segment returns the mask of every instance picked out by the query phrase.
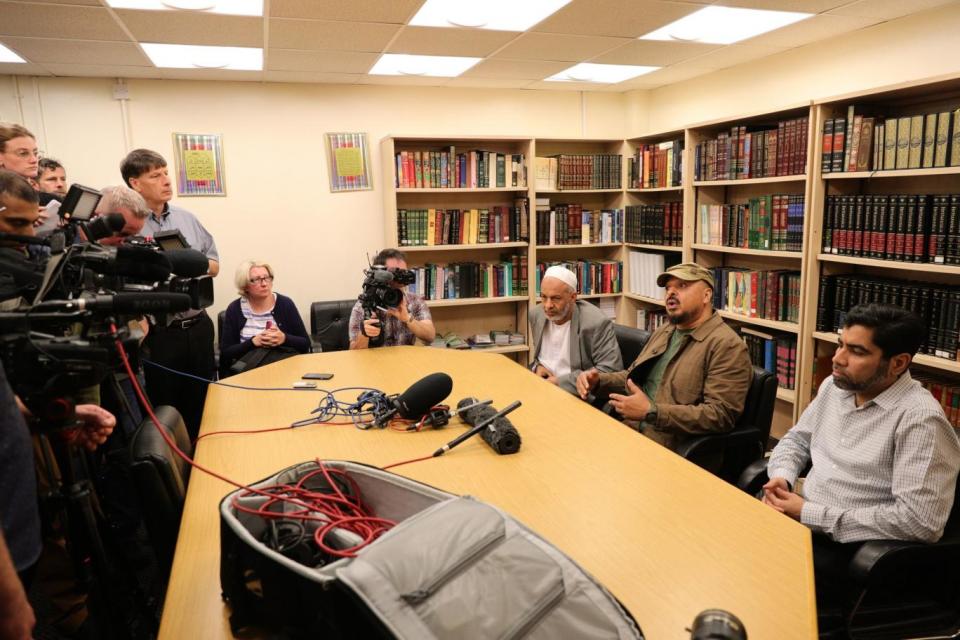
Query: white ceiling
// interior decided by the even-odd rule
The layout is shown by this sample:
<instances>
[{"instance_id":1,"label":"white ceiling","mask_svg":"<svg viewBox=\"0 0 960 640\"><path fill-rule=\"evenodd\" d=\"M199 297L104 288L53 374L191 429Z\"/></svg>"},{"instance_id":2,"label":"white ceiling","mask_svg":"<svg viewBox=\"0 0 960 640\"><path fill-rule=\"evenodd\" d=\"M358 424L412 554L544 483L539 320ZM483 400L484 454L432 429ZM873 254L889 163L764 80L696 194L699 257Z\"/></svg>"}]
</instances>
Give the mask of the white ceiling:
<instances>
[{"instance_id":1,"label":"white ceiling","mask_svg":"<svg viewBox=\"0 0 960 640\"><path fill-rule=\"evenodd\" d=\"M0 0L0 42L27 60L27 64L0 63L0 72L19 75L197 79L357 84L429 85L463 87L614 91L659 87L958 0L576 0L524 33L500 31L406 26L424 0L264 0L265 17L245 17L183 11L147 11L110 9L104 0ZM677 42L641 41L635 38L710 4L816 13L815 17L739 43L727 46ZM264 72L199 69L162 69L153 67L138 42L263 47ZM367 74L382 52L480 57L485 59L457 78L373 76ZM543 82L544 78L579 62L663 66L661 70L615 85Z\"/></svg>"}]
</instances>

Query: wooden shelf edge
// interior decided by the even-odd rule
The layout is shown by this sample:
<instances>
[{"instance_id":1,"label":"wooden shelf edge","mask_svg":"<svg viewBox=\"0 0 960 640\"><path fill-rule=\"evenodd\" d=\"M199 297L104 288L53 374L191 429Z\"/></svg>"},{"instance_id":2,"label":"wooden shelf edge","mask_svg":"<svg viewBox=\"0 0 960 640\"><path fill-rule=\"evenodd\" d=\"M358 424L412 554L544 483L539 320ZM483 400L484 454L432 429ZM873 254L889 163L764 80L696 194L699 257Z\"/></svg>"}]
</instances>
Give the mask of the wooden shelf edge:
<instances>
[{"instance_id":1,"label":"wooden shelf edge","mask_svg":"<svg viewBox=\"0 0 960 640\"><path fill-rule=\"evenodd\" d=\"M680 192L684 189L681 185L676 187L668 187L646 188L627 188L626 191L630 193L640 193L663 192L671 192L673 191Z\"/></svg>"},{"instance_id":2,"label":"wooden shelf edge","mask_svg":"<svg viewBox=\"0 0 960 640\"><path fill-rule=\"evenodd\" d=\"M635 243L624 243L625 246L629 248L648 249L660 251L682 252L683 248L679 246L671 246Z\"/></svg>"},{"instance_id":3,"label":"wooden shelf edge","mask_svg":"<svg viewBox=\"0 0 960 640\"><path fill-rule=\"evenodd\" d=\"M820 253L816 258L822 262L841 263L882 268L894 270L917 271L932 273L942 273L960 275L960 266L929 263L906 262L871 258Z\"/></svg>"},{"instance_id":4,"label":"wooden shelf edge","mask_svg":"<svg viewBox=\"0 0 960 640\"><path fill-rule=\"evenodd\" d=\"M575 244L571 245L534 245L536 250L578 249L593 248L601 248L620 247L624 243L616 242L614 243Z\"/></svg>"},{"instance_id":5,"label":"wooden shelf edge","mask_svg":"<svg viewBox=\"0 0 960 640\"><path fill-rule=\"evenodd\" d=\"M929 175L947 175L960 174L960 166L950 166L948 167L940 167L930 168L868 171L850 172L838 172L824 173L821 177L825 180L852 179L886 178L907 177L917 177Z\"/></svg>"},{"instance_id":6,"label":"wooden shelf edge","mask_svg":"<svg viewBox=\"0 0 960 640\"><path fill-rule=\"evenodd\" d=\"M575 193L579 194L598 193L623 193L623 188L612 188L610 189L578 189L556 190L535 190L536 194L566 194Z\"/></svg>"},{"instance_id":7,"label":"wooden shelf edge","mask_svg":"<svg viewBox=\"0 0 960 640\"><path fill-rule=\"evenodd\" d=\"M719 310L718 313L723 317L732 320L748 324L752 324L795 334L799 333L799 325L795 323L786 322L746 316L724 310Z\"/></svg>"},{"instance_id":8,"label":"wooden shelf edge","mask_svg":"<svg viewBox=\"0 0 960 640\"><path fill-rule=\"evenodd\" d=\"M939 369L951 373L960 374L960 361L936 357L925 354L918 354L913 358L913 363L930 368ZM830 342L836 344L839 340L838 334L827 332L823 332L817 331L812 334L814 339L826 342Z\"/></svg>"},{"instance_id":9,"label":"wooden shelf edge","mask_svg":"<svg viewBox=\"0 0 960 640\"><path fill-rule=\"evenodd\" d=\"M662 300L651 298L637 294L631 293L625 293L621 295L623 295L627 298L638 301L663 307L666 303Z\"/></svg>"},{"instance_id":10,"label":"wooden shelf edge","mask_svg":"<svg viewBox=\"0 0 960 640\"><path fill-rule=\"evenodd\" d=\"M706 251L711 251L725 253L733 253L745 255L750 255L770 257L777 257L791 259L801 259L804 254L800 251L790 251L750 249L700 243L694 243L690 247L695 250Z\"/></svg>"},{"instance_id":11,"label":"wooden shelf edge","mask_svg":"<svg viewBox=\"0 0 960 640\"><path fill-rule=\"evenodd\" d=\"M774 183L807 181L807 174L803 174L795 174L787 176L778 176L759 178L738 179L732 180L697 181L693 181L693 187L725 186Z\"/></svg>"},{"instance_id":12,"label":"wooden shelf edge","mask_svg":"<svg viewBox=\"0 0 960 640\"><path fill-rule=\"evenodd\" d=\"M491 304L521 302L526 302L530 300L529 296L503 296L499 297L473 298L424 300L426 304L431 307L445 307L466 306L484 304Z\"/></svg>"},{"instance_id":13,"label":"wooden shelf edge","mask_svg":"<svg viewBox=\"0 0 960 640\"><path fill-rule=\"evenodd\" d=\"M787 389L782 387L778 387L777 392L777 399L783 401L791 403L796 403L796 394L795 390Z\"/></svg>"},{"instance_id":14,"label":"wooden shelf edge","mask_svg":"<svg viewBox=\"0 0 960 640\"><path fill-rule=\"evenodd\" d=\"M395 193L480 193L503 192L524 192L528 191L528 187L497 187L493 188L395 188Z\"/></svg>"},{"instance_id":15,"label":"wooden shelf edge","mask_svg":"<svg viewBox=\"0 0 960 640\"><path fill-rule=\"evenodd\" d=\"M415 252L442 251L496 249L505 248L524 247L528 246L529 242L518 241L516 242L494 243L460 244L452 245L408 245L397 247L402 251L406 253Z\"/></svg>"}]
</instances>

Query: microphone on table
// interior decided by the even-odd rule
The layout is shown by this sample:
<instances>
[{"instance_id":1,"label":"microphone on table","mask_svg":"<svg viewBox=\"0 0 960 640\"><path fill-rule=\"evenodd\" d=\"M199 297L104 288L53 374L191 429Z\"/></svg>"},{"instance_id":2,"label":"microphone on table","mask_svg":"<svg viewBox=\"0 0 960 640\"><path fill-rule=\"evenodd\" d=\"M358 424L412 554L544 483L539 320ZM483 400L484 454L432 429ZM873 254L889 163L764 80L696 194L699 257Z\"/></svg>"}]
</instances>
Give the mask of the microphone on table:
<instances>
[{"instance_id":1,"label":"microphone on table","mask_svg":"<svg viewBox=\"0 0 960 640\"><path fill-rule=\"evenodd\" d=\"M510 454L515 453L519 450L521 441L519 434L510 422L505 416L520 406L522 402L516 401L500 411L496 411L493 407L479 402L474 398L465 398L458 403L458 411L462 411L462 419L474 428L456 438L436 451L433 456L440 456L469 438L479 433L484 440L489 445L499 454Z\"/></svg>"},{"instance_id":2,"label":"microphone on table","mask_svg":"<svg viewBox=\"0 0 960 640\"><path fill-rule=\"evenodd\" d=\"M408 420L417 420L429 413L434 406L440 404L450 393L452 389L452 379L445 373L437 372L424 377L412 385L400 395L394 398L389 398L385 406L375 409L374 424L379 427L383 427L395 415Z\"/></svg>"}]
</instances>

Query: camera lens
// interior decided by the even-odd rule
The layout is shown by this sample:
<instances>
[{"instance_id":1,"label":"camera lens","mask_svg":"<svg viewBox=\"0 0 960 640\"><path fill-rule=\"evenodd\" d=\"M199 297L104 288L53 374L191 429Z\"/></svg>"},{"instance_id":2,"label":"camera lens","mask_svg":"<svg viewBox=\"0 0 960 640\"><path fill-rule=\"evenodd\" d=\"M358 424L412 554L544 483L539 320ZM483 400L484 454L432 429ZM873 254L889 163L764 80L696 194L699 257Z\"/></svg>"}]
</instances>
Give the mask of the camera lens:
<instances>
[{"instance_id":1,"label":"camera lens","mask_svg":"<svg viewBox=\"0 0 960 640\"><path fill-rule=\"evenodd\" d=\"M383 306L389 308L398 307L402 301L403 295L402 290L390 288L383 291L382 296Z\"/></svg>"},{"instance_id":2,"label":"camera lens","mask_svg":"<svg viewBox=\"0 0 960 640\"><path fill-rule=\"evenodd\" d=\"M747 640L747 633L741 621L734 615L726 611L718 609L708 609L697 615L692 625L690 640Z\"/></svg>"}]
</instances>

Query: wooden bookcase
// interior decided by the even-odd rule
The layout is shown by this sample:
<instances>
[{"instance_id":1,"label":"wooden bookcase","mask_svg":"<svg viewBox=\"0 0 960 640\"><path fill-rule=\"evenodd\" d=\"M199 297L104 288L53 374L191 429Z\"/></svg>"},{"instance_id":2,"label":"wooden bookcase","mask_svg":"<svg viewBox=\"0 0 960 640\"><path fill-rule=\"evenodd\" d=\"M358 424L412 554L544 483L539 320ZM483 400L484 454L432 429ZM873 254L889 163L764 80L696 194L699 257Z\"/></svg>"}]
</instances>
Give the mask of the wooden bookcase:
<instances>
[{"instance_id":1,"label":"wooden bookcase","mask_svg":"<svg viewBox=\"0 0 960 640\"><path fill-rule=\"evenodd\" d=\"M960 265L952 265L902 261L826 253L822 250L826 197L837 195L901 194L935 194L960 193L960 166L951 167L845 172L823 172L821 164L823 146L817 143L812 164L811 232L806 255L811 274L805 292L804 343L809 354L807 373L798 389L798 409L802 410L811 400L819 383L829 372L827 367L837 341L836 333L816 331L819 288L816 283L823 277L840 274L858 274L867 276L918 281L955 286L960 285ZM845 116L847 107L852 104L871 114L890 118L951 110L960 107L960 78L947 78L929 82L910 83L833 97L816 102L813 107L813 117L819 138L828 119ZM913 370L934 374L960 383L960 363L956 360L921 354L914 358ZM814 372L813 364L818 362L823 370Z\"/></svg>"},{"instance_id":2,"label":"wooden bookcase","mask_svg":"<svg viewBox=\"0 0 960 640\"><path fill-rule=\"evenodd\" d=\"M526 252L529 268L529 296L429 302L440 332L454 331L462 335L508 327L528 335L528 313L538 302L535 277L537 261L592 258L623 261L623 293L604 296L615 299L617 322L635 327L638 308L662 308L663 300L630 293L629 252L633 250L679 253L684 261L694 260L708 267L731 266L762 270L785 269L801 272L799 322L788 323L721 312L729 323L797 335L796 390L779 389L772 436L781 437L808 405L836 346L837 334L816 331L819 279L844 272L960 286L960 266L886 260L822 253L825 198L830 195L877 194L935 194L960 193L960 167L830 173L821 171L823 123L845 113L848 104L863 105L876 114L894 116L960 108L960 75L837 96L768 113L754 113L624 140L476 137L387 137L381 142L385 185L386 246L397 246L397 209L408 207L464 208L509 203L516 194L529 197L530 242L489 245L404 247L414 264L495 259L505 251ZM536 245L536 197L549 199L549 204L576 203L593 210L683 200L683 230L681 247L625 243L545 247ZM808 118L805 170L792 175L733 180L695 181L694 158L696 144L736 125L763 125L800 117ZM523 189L395 189L394 184L394 152L405 149L445 148L452 144L464 149L478 148L524 154L527 164L527 187ZM803 194L805 202L801 251L772 251L724 247L696 242L699 204L742 203L753 197L770 194ZM534 158L568 153L609 153L623 156L621 189L536 191L533 167ZM682 186L638 189L629 185L628 160L638 145L684 137ZM932 372L955 382L960 381L960 361L920 354L914 361L917 370ZM525 362L528 345L510 348Z\"/></svg>"},{"instance_id":3,"label":"wooden bookcase","mask_svg":"<svg viewBox=\"0 0 960 640\"><path fill-rule=\"evenodd\" d=\"M804 277L808 270L804 251L780 251L721 246L698 242L701 205L742 204L755 197L778 194L805 196L805 211L810 208L808 171L786 175L740 179L697 180L694 174L694 159L697 145L737 126L754 127L774 126L781 121L807 117L807 167L810 167L811 148L814 138L809 105L798 105L793 108L771 113L753 114L695 125L687 130L690 164L687 172L690 195L685 201L685 259L695 261L706 267L736 267L757 270L777 270L800 271L801 302L806 285ZM801 312L799 322L788 322L743 315L720 308L719 313L731 324L797 336L796 371L796 389L807 363L800 337L806 329ZM778 391L771 436L780 438L792 425L799 416L795 390L780 387ZM806 243L809 232L809 216L805 216L802 243Z\"/></svg>"},{"instance_id":4,"label":"wooden bookcase","mask_svg":"<svg viewBox=\"0 0 960 640\"><path fill-rule=\"evenodd\" d=\"M404 188L396 186L395 154L402 151L447 151L452 145L457 152L479 149L508 155L522 154L528 167L533 153L532 140L527 138L493 137L464 137L397 136L384 138L380 144L384 178L385 246L396 247L406 252L411 269L433 263L444 265L459 262L496 262L504 255L516 254L531 259L530 243L526 241L422 246L402 246L398 233L398 211L402 209L464 209L512 206L516 197L525 197L532 201L528 170L527 186L471 188ZM465 339L468 335L488 332L493 329L515 331L526 335L530 295L514 296L427 300L438 334L454 333ZM522 358L529 348L524 344L486 348L491 352L517 354ZM507 167L507 183L511 176Z\"/></svg>"}]
</instances>

